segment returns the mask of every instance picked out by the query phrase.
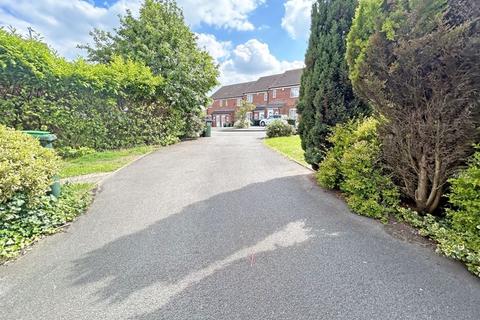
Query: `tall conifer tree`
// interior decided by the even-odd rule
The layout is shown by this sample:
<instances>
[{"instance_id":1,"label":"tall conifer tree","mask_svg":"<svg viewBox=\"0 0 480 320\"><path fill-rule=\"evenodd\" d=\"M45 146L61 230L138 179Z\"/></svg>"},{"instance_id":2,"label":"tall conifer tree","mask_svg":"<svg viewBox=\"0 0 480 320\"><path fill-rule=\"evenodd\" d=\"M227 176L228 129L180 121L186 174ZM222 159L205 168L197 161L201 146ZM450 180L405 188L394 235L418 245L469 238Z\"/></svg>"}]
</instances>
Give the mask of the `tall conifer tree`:
<instances>
[{"instance_id":1,"label":"tall conifer tree","mask_svg":"<svg viewBox=\"0 0 480 320\"><path fill-rule=\"evenodd\" d=\"M368 113L369 108L354 95L348 75L348 68L345 60L346 38L350 28L357 1L353 0L318 0L312 7L309 45L305 57L305 69L302 76L300 98L298 109L301 116L299 131L302 141L302 146L305 151L305 159L314 169L318 168L318 164L323 158L325 151L329 146L326 139L331 127L350 118L361 114Z\"/></svg>"}]
</instances>

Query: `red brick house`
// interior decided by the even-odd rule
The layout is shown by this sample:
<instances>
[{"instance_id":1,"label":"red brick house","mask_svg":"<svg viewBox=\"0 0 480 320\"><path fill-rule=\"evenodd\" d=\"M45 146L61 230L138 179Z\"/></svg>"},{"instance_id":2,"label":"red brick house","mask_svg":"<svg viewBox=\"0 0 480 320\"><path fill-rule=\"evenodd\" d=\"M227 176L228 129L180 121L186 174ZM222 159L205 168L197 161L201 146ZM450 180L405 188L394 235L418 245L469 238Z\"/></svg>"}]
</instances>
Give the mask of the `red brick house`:
<instances>
[{"instance_id":1,"label":"red brick house","mask_svg":"<svg viewBox=\"0 0 480 320\"><path fill-rule=\"evenodd\" d=\"M207 109L207 114L212 117L213 122L212 125L218 127L228 125L232 125L235 121L235 113L243 99L254 104L256 107L252 113L248 115L250 119L262 119L275 114L280 114L292 119L297 119L296 107L298 100L301 76L303 69L296 69L294 70L289 70L281 74L266 76L262 77L255 81L224 86L219 89L211 96L213 103Z\"/></svg>"}]
</instances>

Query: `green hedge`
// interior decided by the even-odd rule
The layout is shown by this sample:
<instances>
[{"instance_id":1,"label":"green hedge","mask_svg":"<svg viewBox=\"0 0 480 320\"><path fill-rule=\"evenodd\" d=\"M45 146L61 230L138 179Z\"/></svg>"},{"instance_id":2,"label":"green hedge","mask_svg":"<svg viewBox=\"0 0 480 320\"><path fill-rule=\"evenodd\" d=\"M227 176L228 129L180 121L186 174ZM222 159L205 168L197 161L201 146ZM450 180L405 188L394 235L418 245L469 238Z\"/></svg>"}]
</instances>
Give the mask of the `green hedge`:
<instances>
[{"instance_id":1,"label":"green hedge","mask_svg":"<svg viewBox=\"0 0 480 320\"><path fill-rule=\"evenodd\" d=\"M0 29L0 91L2 95L0 102L0 123L18 130L41 129L52 131L59 139L55 146L88 147L98 150L130 147L145 144L165 145L175 142L180 137L190 133L193 129L185 124L191 117L184 116L181 111L168 106L164 101L162 92L165 81L161 76L154 75L148 67L140 63L116 57L108 64L93 64L80 60L69 62L53 53L46 45L35 40L25 39ZM199 126L195 125L194 130Z\"/></svg>"}]
</instances>

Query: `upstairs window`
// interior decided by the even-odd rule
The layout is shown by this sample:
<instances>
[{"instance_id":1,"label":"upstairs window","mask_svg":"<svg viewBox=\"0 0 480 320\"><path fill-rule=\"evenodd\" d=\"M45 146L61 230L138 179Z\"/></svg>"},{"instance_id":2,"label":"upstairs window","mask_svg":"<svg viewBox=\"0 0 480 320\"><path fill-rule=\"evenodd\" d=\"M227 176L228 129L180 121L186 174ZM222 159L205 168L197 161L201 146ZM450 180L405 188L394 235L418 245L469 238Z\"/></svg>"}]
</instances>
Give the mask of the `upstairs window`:
<instances>
[{"instance_id":1,"label":"upstairs window","mask_svg":"<svg viewBox=\"0 0 480 320\"><path fill-rule=\"evenodd\" d=\"M292 87L290 90L290 97L295 98L299 97L299 87Z\"/></svg>"},{"instance_id":2,"label":"upstairs window","mask_svg":"<svg viewBox=\"0 0 480 320\"><path fill-rule=\"evenodd\" d=\"M242 99L241 98L237 98L237 103L236 101L237 105L237 106L241 106Z\"/></svg>"},{"instance_id":3,"label":"upstairs window","mask_svg":"<svg viewBox=\"0 0 480 320\"><path fill-rule=\"evenodd\" d=\"M252 103L253 101L253 94L248 94L247 97L247 102Z\"/></svg>"},{"instance_id":4,"label":"upstairs window","mask_svg":"<svg viewBox=\"0 0 480 320\"><path fill-rule=\"evenodd\" d=\"M275 100L276 96L276 89L273 89L272 95L272 99L273 97Z\"/></svg>"},{"instance_id":5,"label":"upstairs window","mask_svg":"<svg viewBox=\"0 0 480 320\"><path fill-rule=\"evenodd\" d=\"M264 101L267 101L268 99L268 94L266 91L264 94Z\"/></svg>"}]
</instances>

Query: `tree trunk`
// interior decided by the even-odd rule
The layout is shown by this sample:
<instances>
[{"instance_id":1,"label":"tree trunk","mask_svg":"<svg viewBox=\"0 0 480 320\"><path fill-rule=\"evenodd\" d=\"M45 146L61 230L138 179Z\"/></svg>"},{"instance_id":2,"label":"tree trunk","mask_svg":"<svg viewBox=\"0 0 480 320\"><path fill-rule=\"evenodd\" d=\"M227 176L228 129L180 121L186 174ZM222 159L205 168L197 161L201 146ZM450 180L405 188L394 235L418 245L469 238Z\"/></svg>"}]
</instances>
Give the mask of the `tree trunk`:
<instances>
[{"instance_id":1,"label":"tree trunk","mask_svg":"<svg viewBox=\"0 0 480 320\"><path fill-rule=\"evenodd\" d=\"M416 206L418 211L424 211L426 207L427 198L428 190L428 178L427 171L426 156L423 154L419 162L418 180L418 184L415 193L415 198Z\"/></svg>"}]
</instances>

